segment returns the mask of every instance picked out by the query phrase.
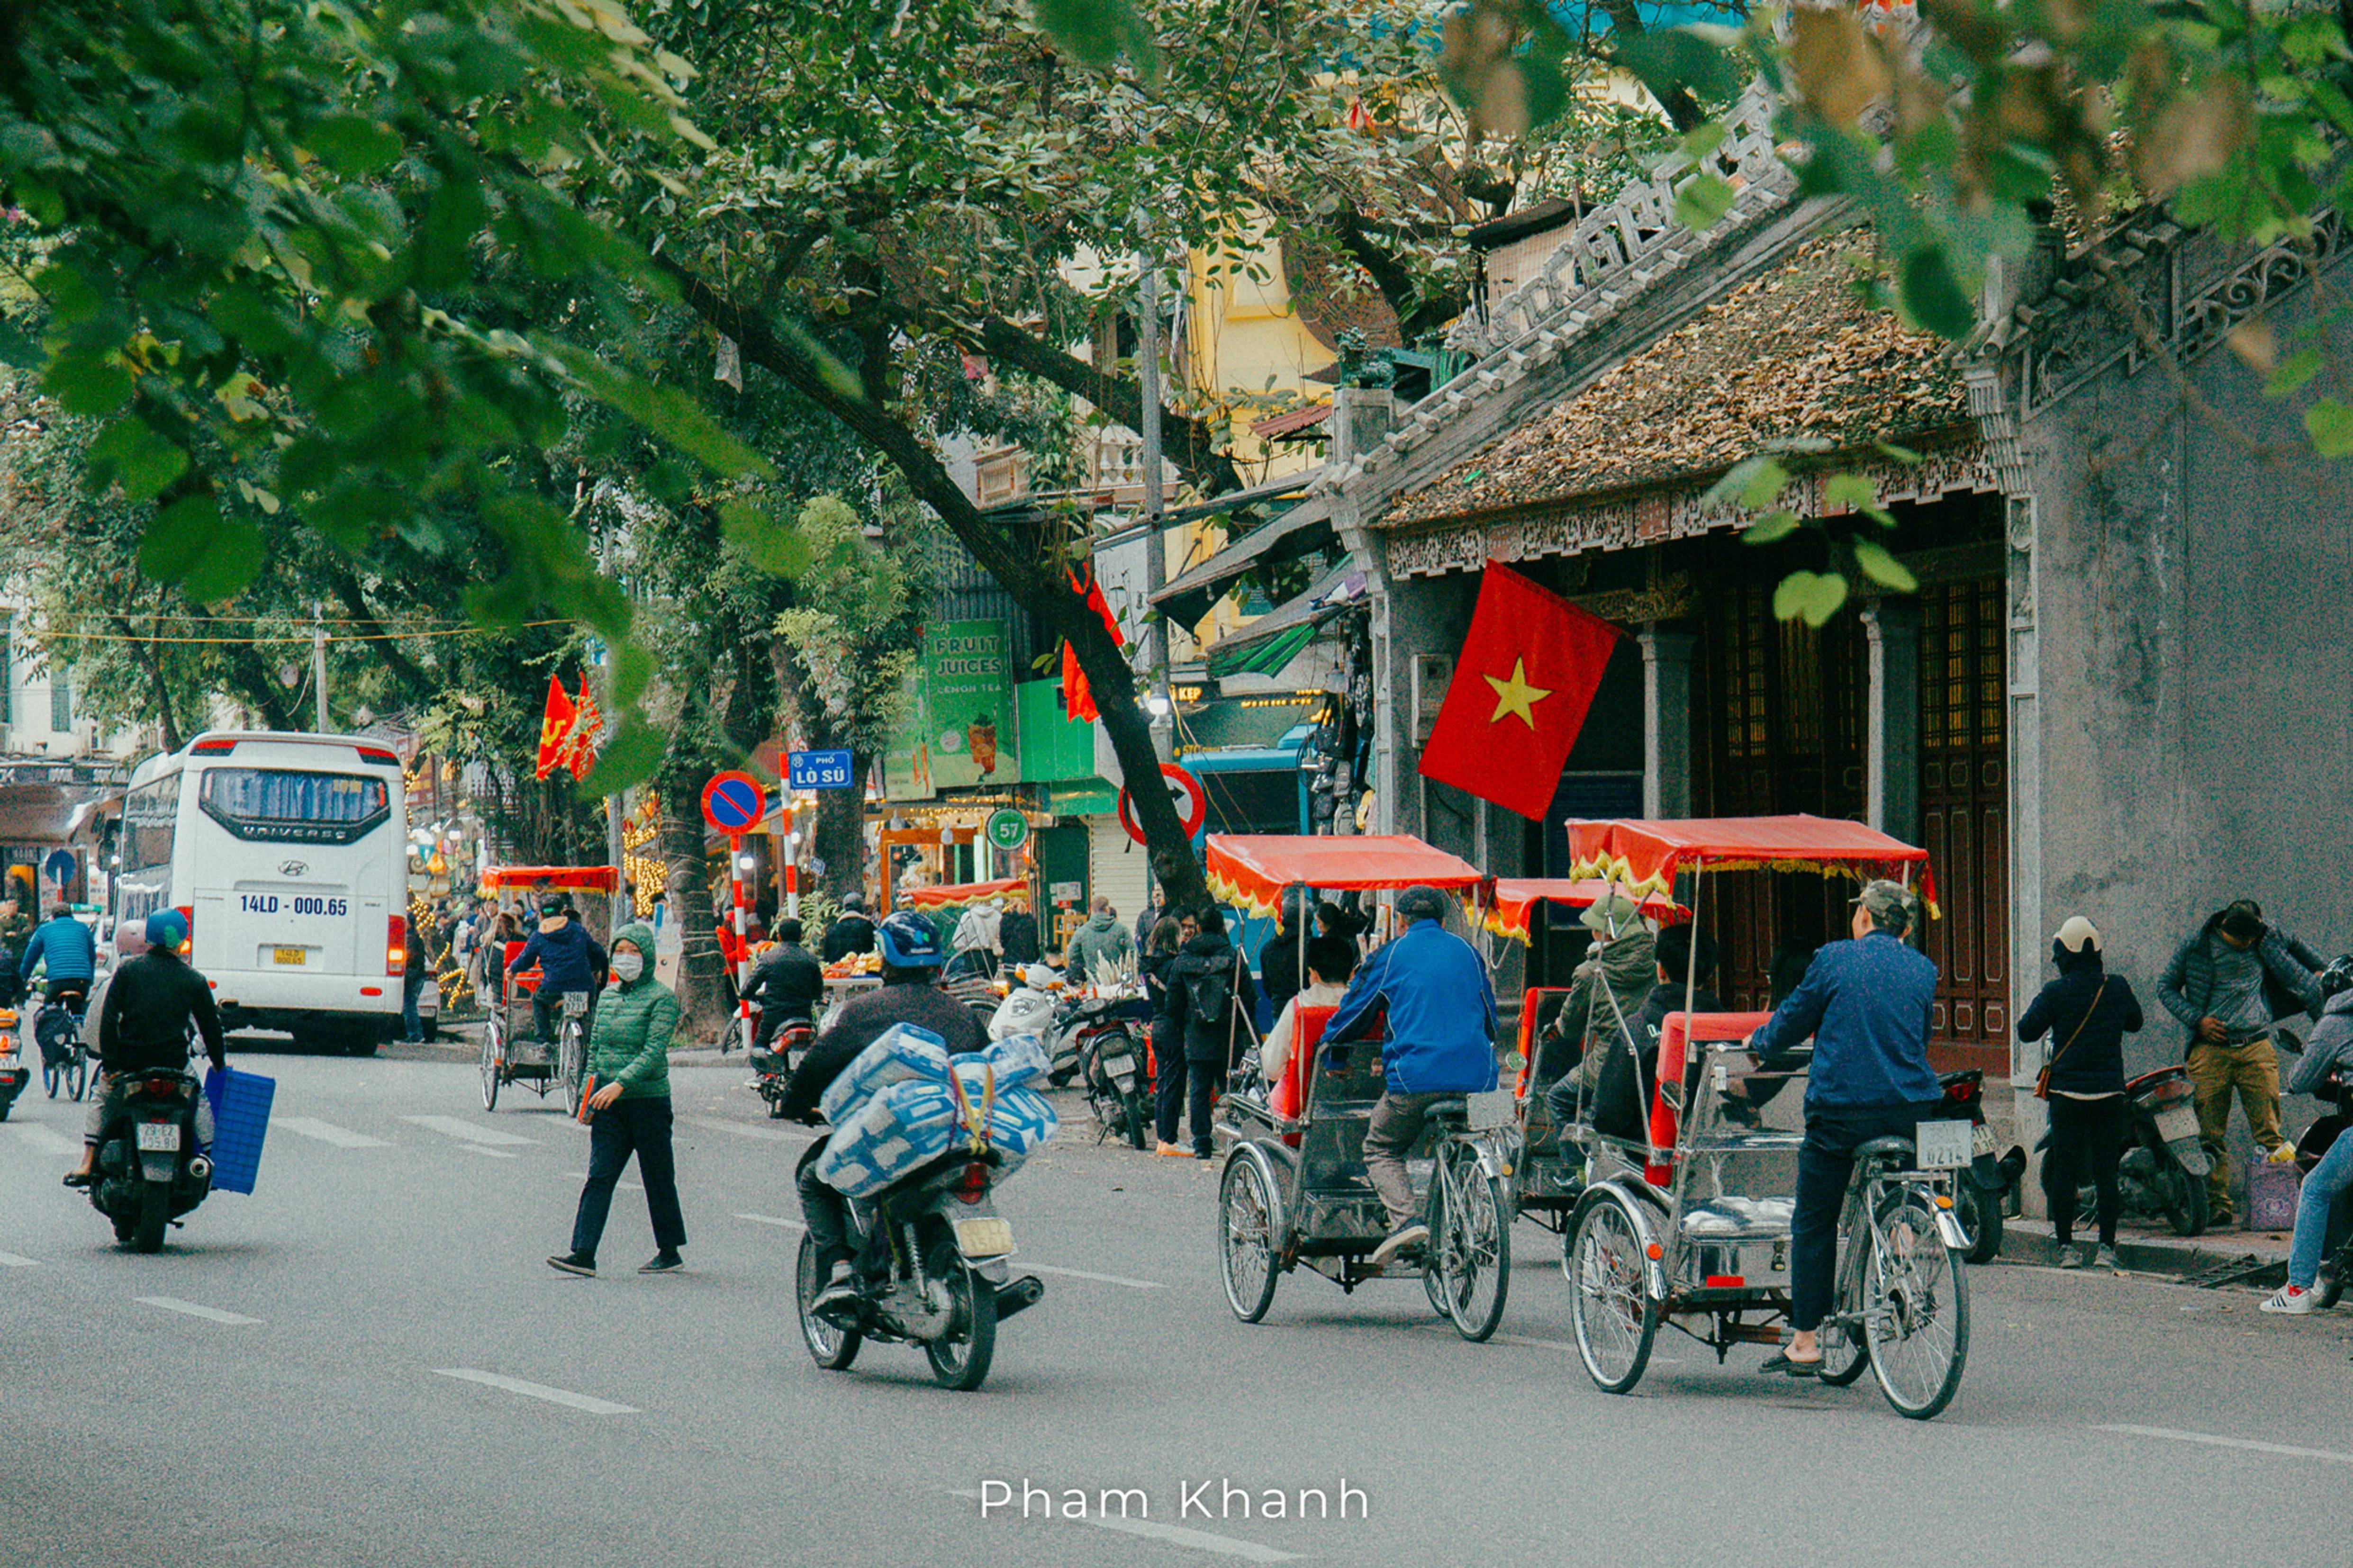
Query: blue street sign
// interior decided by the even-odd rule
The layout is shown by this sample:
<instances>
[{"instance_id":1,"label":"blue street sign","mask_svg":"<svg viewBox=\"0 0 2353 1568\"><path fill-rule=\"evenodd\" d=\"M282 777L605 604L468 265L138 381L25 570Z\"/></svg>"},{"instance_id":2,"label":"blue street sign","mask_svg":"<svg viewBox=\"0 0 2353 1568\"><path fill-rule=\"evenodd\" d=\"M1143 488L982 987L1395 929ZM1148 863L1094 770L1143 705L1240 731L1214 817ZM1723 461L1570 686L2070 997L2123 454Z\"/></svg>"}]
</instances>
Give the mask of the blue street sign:
<instances>
[{"instance_id":1,"label":"blue street sign","mask_svg":"<svg viewBox=\"0 0 2353 1568\"><path fill-rule=\"evenodd\" d=\"M787 752L789 787L797 790L846 789L852 787L852 752L848 750L817 750Z\"/></svg>"},{"instance_id":2,"label":"blue street sign","mask_svg":"<svg viewBox=\"0 0 2353 1568\"><path fill-rule=\"evenodd\" d=\"M60 887L70 881L77 868L76 858L69 851L59 848L52 851L43 862L43 869L49 881Z\"/></svg>"}]
</instances>

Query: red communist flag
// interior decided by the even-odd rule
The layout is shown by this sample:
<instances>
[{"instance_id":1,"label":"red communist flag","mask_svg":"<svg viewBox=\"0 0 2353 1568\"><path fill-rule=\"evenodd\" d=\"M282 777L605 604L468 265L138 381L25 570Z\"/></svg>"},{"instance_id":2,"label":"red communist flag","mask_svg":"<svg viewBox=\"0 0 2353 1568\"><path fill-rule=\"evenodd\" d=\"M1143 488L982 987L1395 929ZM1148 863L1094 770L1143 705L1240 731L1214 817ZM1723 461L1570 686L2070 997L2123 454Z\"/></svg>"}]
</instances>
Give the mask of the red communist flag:
<instances>
[{"instance_id":1,"label":"red communist flag","mask_svg":"<svg viewBox=\"0 0 2353 1568\"><path fill-rule=\"evenodd\" d=\"M1502 563L1490 560L1486 564L1476 607L1444 701L1419 763L1420 774L1458 787L1528 817L1539 818L1547 809L1620 632L1608 622L1577 608Z\"/></svg>"},{"instance_id":2,"label":"red communist flag","mask_svg":"<svg viewBox=\"0 0 2353 1568\"><path fill-rule=\"evenodd\" d=\"M1065 641L1062 663L1066 712L1072 721L1094 721L1100 715L1072 646ZM1099 616L1116 647L1125 647L1124 636L1090 565L1083 579L1075 570L1070 574L1071 591L1084 595L1087 605Z\"/></svg>"},{"instance_id":3,"label":"red communist flag","mask_svg":"<svg viewBox=\"0 0 2353 1568\"><path fill-rule=\"evenodd\" d=\"M602 715L592 695L584 668L571 734L563 765L568 767L576 780L584 780L594 765Z\"/></svg>"},{"instance_id":4,"label":"red communist flag","mask_svg":"<svg viewBox=\"0 0 2353 1568\"><path fill-rule=\"evenodd\" d=\"M535 777L544 779L565 762L565 752L576 715L573 701L557 678L551 674L536 760Z\"/></svg>"}]
</instances>

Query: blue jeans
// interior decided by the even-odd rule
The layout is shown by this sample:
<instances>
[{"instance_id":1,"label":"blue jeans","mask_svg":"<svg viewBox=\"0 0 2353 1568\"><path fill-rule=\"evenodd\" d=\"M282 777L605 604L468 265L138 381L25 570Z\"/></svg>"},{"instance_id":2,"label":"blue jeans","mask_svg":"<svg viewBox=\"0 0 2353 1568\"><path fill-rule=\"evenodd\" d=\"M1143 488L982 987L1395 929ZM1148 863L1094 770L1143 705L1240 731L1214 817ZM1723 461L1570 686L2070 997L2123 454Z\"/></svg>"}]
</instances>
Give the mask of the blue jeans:
<instances>
[{"instance_id":1,"label":"blue jeans","mask_svg":"<svg viewBox=\"0 0 2353 1568\"><path fill-rule=\"evenodd\" d=\"M2314 1285L2326 1242L2331 1214L2337 1198L2353 1185L2353 1128L2341 1134L2312 1171L2306 1175L2301 1188L2289 1259L2288 1282L2298 1289L2310 1289Z\"/></svg>"}]
</instances>

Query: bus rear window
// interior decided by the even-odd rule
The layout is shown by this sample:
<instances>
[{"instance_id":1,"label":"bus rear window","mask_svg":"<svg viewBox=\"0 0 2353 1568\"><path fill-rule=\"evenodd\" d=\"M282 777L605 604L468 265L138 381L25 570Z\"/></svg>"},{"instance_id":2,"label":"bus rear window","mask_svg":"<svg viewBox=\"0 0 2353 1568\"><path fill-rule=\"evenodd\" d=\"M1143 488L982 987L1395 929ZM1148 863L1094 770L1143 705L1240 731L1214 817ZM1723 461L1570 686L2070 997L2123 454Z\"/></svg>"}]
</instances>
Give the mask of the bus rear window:
<instances>
[{"instance_id":1,"label":"bus rear window","mask_svg":"<svg viewBox=\"0 0 2353 1568\"><path fill-rule=\"evenodd\" d=\"M386 781L379 777L290 770L217 768L206 771L199 800L203 812L236 837L248 841L333 845L354 843L389 817L389 793Z\"/></svg>"}]
</instances>

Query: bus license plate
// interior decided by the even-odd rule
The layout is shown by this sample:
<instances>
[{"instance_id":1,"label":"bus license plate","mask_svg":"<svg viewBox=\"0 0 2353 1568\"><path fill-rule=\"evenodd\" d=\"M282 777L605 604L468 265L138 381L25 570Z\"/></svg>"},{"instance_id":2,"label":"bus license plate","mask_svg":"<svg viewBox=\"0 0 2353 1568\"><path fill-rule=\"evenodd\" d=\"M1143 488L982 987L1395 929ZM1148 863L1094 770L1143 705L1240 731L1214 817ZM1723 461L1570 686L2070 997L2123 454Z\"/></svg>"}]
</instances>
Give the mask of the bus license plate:
<instances>
[{"instance_id":1,"label":"bus license plate","mask_svg":"<svg viewBox=\"0 0 2353 1568\"><path fill-rule=\"evenodd\" d=\"M1010 1253L1014 1248L1009 1222L998 1217L976 1217L955 1220L955 1229L960 1251L968 1258L994 1258Z\"/></svg>"},{"instance_id":2,"label":"bus license plate","mask_svg":"<svg viewBox=\"0 0 2353 1568\"><path fill-rule=\"evenodd\" d=\"M136 1146L142 1152L177 1152L181 1146L181 1128L174 1122L141 1122L136 1124Z\"/></svg>"},{"instance_id":3,"label":"bus license plate","mask_svg":"<svg viewBox=\"0 0 2353 1568\"><path fill-rule=\"evenodd\" d=\"M1971 1159L1971 1124L1965 1121L1921 1121L1917 1126L1915 1142L1918 1167L1924 1170L1954 1169L1968 1165Z\"/></svg>"},{"instance_id":4,"label":"bus license plate","mask_svg":"<svg viewBox=\"0 0 2353 1568\"><path fill-rule=\"evenodd\" d=\"M272 950L273 963L280 965L304 965L307 962L306 949L299 947L277 947Z\"/></svg>"}]
</instances>

